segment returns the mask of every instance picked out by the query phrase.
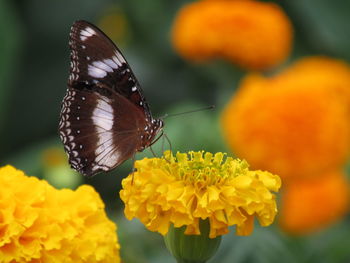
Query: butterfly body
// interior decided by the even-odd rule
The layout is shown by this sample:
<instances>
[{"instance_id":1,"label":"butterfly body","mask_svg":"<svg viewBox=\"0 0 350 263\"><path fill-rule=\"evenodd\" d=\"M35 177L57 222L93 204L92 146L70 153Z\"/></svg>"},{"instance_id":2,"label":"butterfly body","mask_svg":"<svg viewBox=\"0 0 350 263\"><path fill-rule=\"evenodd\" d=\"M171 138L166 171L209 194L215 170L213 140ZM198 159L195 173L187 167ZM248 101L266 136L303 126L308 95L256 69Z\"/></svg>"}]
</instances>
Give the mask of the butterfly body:
<instances>
[{"instance_id":1,"label":"butterfly body","mask_svg":"<svg viewBox=\"0 0 350 263\"><path fill-rule=\"evenodd\" d=\"M90 176L102 171L109 171L116 167L139 151L143 150L153 143L157 134L162 130L163 124L162 120L153 118L139 84L127 62L119 50L107 36L96 27L86 21L76 21L72 27L70 37L71 61L67 92L62 103L59 127L60 138L69 157L69 162L74 169L85 175Z\"/></svg>"}]
</instances>

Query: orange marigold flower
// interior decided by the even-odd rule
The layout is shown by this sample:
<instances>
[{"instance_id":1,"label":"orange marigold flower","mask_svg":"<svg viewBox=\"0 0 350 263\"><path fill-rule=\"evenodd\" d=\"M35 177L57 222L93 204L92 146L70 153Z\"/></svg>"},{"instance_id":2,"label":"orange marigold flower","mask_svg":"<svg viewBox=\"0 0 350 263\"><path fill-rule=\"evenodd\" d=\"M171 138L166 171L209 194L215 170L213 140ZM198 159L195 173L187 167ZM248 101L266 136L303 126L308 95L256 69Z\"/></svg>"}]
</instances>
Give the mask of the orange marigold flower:
<instances>
[{"instance_id":1,"label":"orange marigold flower","mask_svg":"<svg viewBox=\"0 0 350 263\"><path fill-rule=\"evenodd\" d=\"M283 229L294 234L306 234L320 229L344 216L348 210L349 200L349 184L344 173L340 171L335 171L324 175L320 175L314 178L305 180L296 180L289 184L284 188L284 192L282 196L282 205L279 222Z\"/></svg>"},{"instance_id":2,"label":"orange marigold flower","mask_svg":"<svg viewBox=\"0 0 350 263\"><path fill-rule=\"evenodd\" d=\"M264 69L273 67L283 62L290 53L292 40L292 26L290 20L279 6L273 3L260 2L256 1L230 1L226 0L208 1L204 0L191 3L183 7L179 12L174 22L172 33L172 40L175 50L184 57L191 60L200 61L216 57L223 57L245 68L252 69Z\"/></svg>"},{"instance_id":3,"label":"orange marigold flower","mask_svg":"<svg viewBox=\"0 0 350 263\"><path fill-rule=\"evenodd\" d=\"M292 79L296 82L300 80L302 86L304 82L305 83L313 83L314 86L318 85L326 87L326 86L338 93L340 95L339 99L344 99L345 104L349 107L349 118L350 116L350 65L343 61L338 59L335 59L324 56L312 56L310 57L305 57L299 60L283 72L274 78L276 82L277 81L283 81L287 78Z\"/></svg>"},{"instance_id":4,"label":"orange marigold flower","mask_svg":"<svg viewBox=\"0 0 350 263\"><path fill-rule=\"evenodd\" d=\"M0 258L2 263L17 262L72 262L76 263L91 262L120 262L119 253L119 246L116 233L116 225L108 219L104 210L104 204L92 186L84 185L73 191L68 189L58 190L49 185L46 181L40 180L35 177L28 177L22 172L11 166L0 167Z\"/></svg>"},{"instance_id":5,"label":"orange marigold flower","mask_svg":"<svg viewBox=\"0 0 350 263\"><path fill-rule=\"evenodd\" d=\"M246 159L254 169L263 169L278 173L284 179L292 177L300 177L318 174L343 164L347 159L350 147L350 132L349 119L347 113L347 106L331 84L333 80L337 87L348 87L349 83L347 79L343 77L343 72L337 76L336 70L331 74L323 74L322 70L318 71L324 75L310 74L311 69L292 74L292 69L275 77L268 78L255 74L249 74L242 82L236 96L233 97L222 114L222 127L226 138L229 144L238 157Z\"/></svg>"}]
</instances>

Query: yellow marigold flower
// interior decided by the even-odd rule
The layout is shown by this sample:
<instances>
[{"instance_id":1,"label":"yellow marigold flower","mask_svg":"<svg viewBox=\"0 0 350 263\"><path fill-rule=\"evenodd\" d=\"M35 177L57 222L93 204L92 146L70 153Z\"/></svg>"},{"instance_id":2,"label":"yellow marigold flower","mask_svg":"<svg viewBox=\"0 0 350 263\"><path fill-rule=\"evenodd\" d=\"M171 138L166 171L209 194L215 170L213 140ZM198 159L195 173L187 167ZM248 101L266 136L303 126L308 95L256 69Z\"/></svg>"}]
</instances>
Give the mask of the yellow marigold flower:
<instances>
[{"instance_id":1,"label":"yellow marigold flower","mask_svg":"<svg viewBox=\"0 0 350 263\"><path fill-rule=\"evenodd\" d=\"M350 83L341 71L338 77L335 70L332 74L323 74L322 70L318 71L324 76L316 74L309 74L313 69L309 69L295 74L290 70L274 77L267 78L257 74L250 74L241 82L238 92L231 100L222 114L221 123L224 134L229 144L238 157L246 159L254 169L262 169L277 173L284 179L295 177L302 177L316 175L344 164L348 156L350 147L350 129L347 105L331 83L337 83L335 87L348 87Z\"/></svg>"},{"instance_id":2,"label":"yellow marigold flower","mask_svg":"<svg viewBox=\"0 0 350 263\"><path fill-rule=\"evenodd\" d=\"M191 3L184 6L179 12L175 19L172 31L172 42L176 51L184 57L191 60L200 61L216 57L220 57L225 58L247 69L263 69L270 68L279 64L284 61L289 54L291 49L293 31L290 20L279 6L273 3L253 1L232 1L226 0L208 1L204 0Z\"/></svg>"},{"instance_id":3,"label":"yellow marigold flower","mask_svg":"<svg viewBox=\"0 0 350 263\"><path fill-rule=\"evenodd\" d=\"M171 222L176 228L186 226L185 235L200 235L199 221L209 219L210 227L209 237L213 238L228 233L228 226L236 225L238 235L249 235L253 228L253 220L255 215L262 226L267 226L272 223L277 212L275 198L271 191L278 191L281 182L279 177L267 172L249 170L247 162L229 157L224 158L225 154L221 153L214 154L207 152L201 152L177 153L175 158L168 150L163 158L147 158L135 162L136 172L123 180L122 184L123 188L120 193L121 198L125 204L125 215L129 220L136 216L150 231L157 231L163 235L167 233Z\"/></svg>"},{"instance_id":4,"label":"yellow marigold flower","mask_svg":"<svg viewBox=\"0 0 350 263\"><path fill-rule=\"evenodd\" d=\"M120 262L119 253L119 246L116 234L116 225L106 217L103 203L99 196L91 186L83 185L75 191L66 189L58 190L49 185L46 181L40 180L35 177L28 177L21 171L11 166L0 167L0 254L1 262L78 262Z\"/></svg>"},{"instance_id":5,"label":"yellow marigold flower","mask_svg":"<svg viewBox=\"0 0 350 263\"><path fill-rule=\"evenodd\" d=\"M307 180L296 180L284 187L284 191L282 197L282 208L279 221L284 230L294 234L305 234L322 228L338 220L345 215L348 210L349 202L349 184L344 173L340 171L335 171Z\"/></svg>"}]
</instances>

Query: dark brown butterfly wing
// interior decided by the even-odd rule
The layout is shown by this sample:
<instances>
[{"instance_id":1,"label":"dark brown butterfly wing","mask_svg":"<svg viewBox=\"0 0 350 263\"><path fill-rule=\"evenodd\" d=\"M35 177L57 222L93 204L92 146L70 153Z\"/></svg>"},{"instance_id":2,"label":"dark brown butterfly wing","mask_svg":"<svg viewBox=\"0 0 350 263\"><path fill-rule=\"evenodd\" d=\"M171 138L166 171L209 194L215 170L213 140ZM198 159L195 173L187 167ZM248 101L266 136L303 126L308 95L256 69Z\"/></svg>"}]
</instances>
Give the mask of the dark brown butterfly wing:
<instances>
[{"instance_id":1,"label":"dark brown butterfly wing","mask_svg":"<svg viewBox=\"0 0 350 263\"><path fill-rule=\"evenodd\" d=\"M88 90L75 90L71 89L67 93L64 99L61 115L61 121L60 126L61 138L65 146L65 149L69 156L69 161L73 168L85 175L92 175L101 171L109 171L133 155L137 149L141 148L141 141L139 137L140 132L137 128L146 126L144 115L140 109L123 97L117 94L108 97L96 92L92 92Z\"/></svg>"},{"instance_id":2,"label":"dark brown butterfly wing","mask_svg":"<svg viewBox=\"0 0 350 263\"><path fill-rule=\"evenodd\" d=\"M151 119L150 111L139 84L126 60L120 51L114 44L103 32L93 25L85 21L78 21L73 24L71 29L69 45L71 50L71 65L68 85L74 86L82 83L89 84L102 83L114 90L119 94L125 97L139 107L145 112L147 118Z\"/></svg>"},{"instance_id":3,"label":"dark brown butterfly wing","mask_svg":"<svg viewBox=\"0 0 350 263\"><path fill-rule=\"evenodd\" d=\"M69 157L69 161L72 167L83 174L90 176L102 171L109 171L128 159L138 151L142 150L150 144L162 126L162 121L153 119L139 85L129 66L118 49L104 33L94 26L84 21L78 21L73 24L70 35L71 63L67 92L62 103L59 128L60 136Z\"/></svg>"}]
</instances>

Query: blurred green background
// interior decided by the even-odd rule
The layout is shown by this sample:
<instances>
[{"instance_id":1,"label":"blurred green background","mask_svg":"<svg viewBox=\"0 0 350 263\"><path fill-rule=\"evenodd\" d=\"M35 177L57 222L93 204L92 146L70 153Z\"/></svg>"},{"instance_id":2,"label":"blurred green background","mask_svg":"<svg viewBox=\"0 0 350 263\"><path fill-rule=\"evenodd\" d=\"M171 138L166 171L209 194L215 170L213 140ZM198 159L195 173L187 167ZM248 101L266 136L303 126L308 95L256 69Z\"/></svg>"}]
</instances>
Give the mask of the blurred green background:
<instances>
[{"instance_id":1,"label":"blurred green background","mask_svg":"<svg viewBox=\"0 0 350 263\"><path fill-rule=\"evenodd\" d=\"M86 179L69 169L63 171L68 176L57 179L54 174L62 174L62 170L50 169L50 160L55 159L55 149L63 149L58 137L57 130L61 101L65 93L69 67L68 37L71 24L76 20L83 19L100 26L119 46L141 84L154 116L181 112L215 104L216 108L212 111L204 111L165 119L165 132L170 139L173 151L184 150L229 151L222 138L218 121L220 113L237 86L239 79L246 73L230 63L218 60L199 65L184 61L172 49L169 37L173 19L181 6L188 1L97 0L49 1L40 0L12 1L1 0L0 8L0 165L11 164L31 175L44 177L59 187L68 186L74 187L82 182L93 185L105 201L109 215L117 222L124 262L174 262L166 250L160 235L148 232L136 219L131 222L124 219L118 194L121 180L132 170L130 160L114 171ZM349 223L346 218L342 223L314 235L301 238L288 237L277 229L265 229L257 228L252 238L236 237L232 234L226 235L219 252L211 262L280 262L283 257L283 262L349 262L350 232ZM350 62L350 1L302 0L286 1L275 1L282 7L291 19L295 32L294 47L290 60L306 55L321 54L341 58ZM156 153L161 154L162 142L158 142L154 148ZM153 155L147 150L135 158ZM115 28L110 25L110 21L117 21Z\"/></svg>"}]
</instances>

